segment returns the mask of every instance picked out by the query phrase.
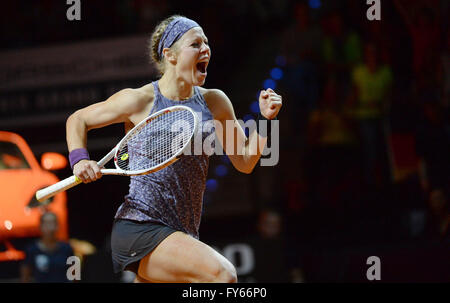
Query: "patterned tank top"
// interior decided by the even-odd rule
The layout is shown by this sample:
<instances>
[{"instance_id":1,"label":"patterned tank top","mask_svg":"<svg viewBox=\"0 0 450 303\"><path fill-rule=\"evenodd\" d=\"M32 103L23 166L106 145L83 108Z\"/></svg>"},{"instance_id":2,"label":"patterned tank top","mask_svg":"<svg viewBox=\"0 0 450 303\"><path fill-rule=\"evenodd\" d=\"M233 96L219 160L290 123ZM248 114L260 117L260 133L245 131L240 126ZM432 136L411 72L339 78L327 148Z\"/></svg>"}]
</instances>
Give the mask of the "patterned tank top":
<instances>
[{"instance_id":1,"label":"patterned tank top","mask_svg":"<svg viewBox=\"0 0 450 303\"><path fill-rule=\"evenodd\" d=\"M194 151L194 143L192 146L190 155L184 155L177 161L171 165L157 172L141 176L131 176L129 191L115 215L115 219L127 219L145 222L158 222L186 233L198 239L203 200L203 195L205 188L208 169L209 157L212 153L214 146L213 136L215 131L213 117L198 87L194 87L194 94L190 99L183 101L176 101L165 98L160 92L158 82L154 80L154 103L150 114L159 110L175 105L182 105L190 107L198 114L200 122L196 136L201 139L201 150L197 146ZM203 144L206 138L212 144ZM206 151L203 146L210 147Z\"/></svg>"}]
</instances>

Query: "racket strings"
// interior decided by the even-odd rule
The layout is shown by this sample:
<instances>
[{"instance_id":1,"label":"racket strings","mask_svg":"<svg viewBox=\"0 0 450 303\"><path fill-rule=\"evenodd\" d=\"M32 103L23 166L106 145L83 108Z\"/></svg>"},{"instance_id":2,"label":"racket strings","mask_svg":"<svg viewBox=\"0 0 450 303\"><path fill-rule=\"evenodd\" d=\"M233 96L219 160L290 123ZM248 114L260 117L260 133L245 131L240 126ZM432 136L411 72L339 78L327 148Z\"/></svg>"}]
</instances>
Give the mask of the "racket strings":
<instances>
[{"instance_id":1,"label":"racket strings","mask_svg":"<svg viewBox=\"0 0 450 303\"><path fill-rule=\"evenodd\" d=\"M191 111L184 109L164 113L152 119L147 123L144 123L142 127L134 131L120 147L117 157L117 164L119 168L128 171L148 170L162 164L180 152L185 145L190 141L194 128L195 119Z\"/></svg>"}]
</instances>

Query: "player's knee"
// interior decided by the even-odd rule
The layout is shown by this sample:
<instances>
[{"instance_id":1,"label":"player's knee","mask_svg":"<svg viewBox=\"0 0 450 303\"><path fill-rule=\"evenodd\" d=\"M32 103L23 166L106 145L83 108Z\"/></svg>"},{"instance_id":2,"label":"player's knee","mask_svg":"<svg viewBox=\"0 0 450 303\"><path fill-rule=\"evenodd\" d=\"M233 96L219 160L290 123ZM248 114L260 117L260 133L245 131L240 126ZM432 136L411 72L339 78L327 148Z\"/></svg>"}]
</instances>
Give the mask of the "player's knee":
<instances>
[{"instance_id":1,"label":"player's knee","mask_svg":"<svg viewBox=\"0 0 450 303\"><path fill-rule=\"evenodd\" d=\"M225 264L220 266L214 278L213 282L220 283L236 283L237 281L237 276L236 271L233 265L231 263L229 264Z\"/></svg>"},{"instance_id":2,"label":"player's knee","mask_svg":"<svg viewBox=\"0 0 450 303\"><path fill-rule=\"evenodd\" d=\"M237 274L235 269L234 266L230 266L232 267L227 269L223 272L222 277L222 282L227 283L236 283L237 281Z\"/></svg>"}]
</instances>

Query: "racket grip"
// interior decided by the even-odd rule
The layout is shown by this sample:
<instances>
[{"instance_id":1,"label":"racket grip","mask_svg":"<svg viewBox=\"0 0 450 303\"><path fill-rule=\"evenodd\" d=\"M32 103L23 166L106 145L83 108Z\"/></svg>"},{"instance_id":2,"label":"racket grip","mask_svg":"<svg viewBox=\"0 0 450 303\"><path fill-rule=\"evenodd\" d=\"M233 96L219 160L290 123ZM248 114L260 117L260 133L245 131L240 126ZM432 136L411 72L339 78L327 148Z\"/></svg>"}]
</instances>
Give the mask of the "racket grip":
<instances>
[{"instance_id":1,"label":"racket grip","mask_svg":"<svg viewBox=\"0 0 450 303\"><path fill-rule=\"evenodd\" d=\"M83 181L74 175L72 176L67 178L59 182L47 187L37 191L36 194L36 199L41 202L63 191L65 191L81 183Z\"/></svg>"}]
</instances>

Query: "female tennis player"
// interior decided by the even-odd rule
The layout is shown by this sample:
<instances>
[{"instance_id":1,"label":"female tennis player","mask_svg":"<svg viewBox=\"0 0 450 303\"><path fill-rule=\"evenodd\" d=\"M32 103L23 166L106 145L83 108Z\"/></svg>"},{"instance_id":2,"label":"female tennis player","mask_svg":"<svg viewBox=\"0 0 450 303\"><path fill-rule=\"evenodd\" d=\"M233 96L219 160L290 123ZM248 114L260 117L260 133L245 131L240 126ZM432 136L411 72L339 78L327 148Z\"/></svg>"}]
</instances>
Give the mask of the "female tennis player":
<instances>
[{"instance_id":1,"label":"female tennis player","mask_svg":"<svg viewBox=\"0 0 450 303\"><path fill-rule=\"evenodd\" d=\"M250 173L258 161L267 139L254 131L247 138L242 128L237 122L231 101L221 90L201 88L207 76L207 67L211 57L211 51L202 28L194 21L182 16L174 15L161 22L155 29L150 39L150 53L162 76L158 80L136 89L124 89L105 100L74 112L67 120L67 142L70 153L69 158L75 174L85 183L93 182L102 176L96 161L90 161L86 148L87 132L91 129L102 127L115 123L124 123L126 132L150 114L164 108L175 105L189 106L203 117L199 128L209 129L202 133L203 139L214 133L221 143L235 168L244 173ZM186 156L164 169L148 175L131 177L129 191L115 216L111 238L113 265L116 272L130 270L136 273L136 282L237 282L236 270L229 261L209 246L198 240L202 203L208 168L208 154ZM282 105L282 97L269 88L260 92L259 102L262 119L270 120L276 117ZM227 133L226 120L234 121L238 131L234 139L238 152L226 144ZM204 127L209 123L215 127ZM217 127L219 122L224 127Z\"/></svg>"}]
</instances>

